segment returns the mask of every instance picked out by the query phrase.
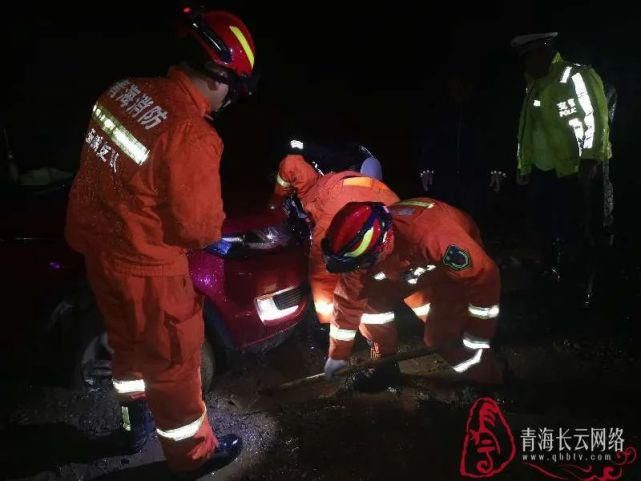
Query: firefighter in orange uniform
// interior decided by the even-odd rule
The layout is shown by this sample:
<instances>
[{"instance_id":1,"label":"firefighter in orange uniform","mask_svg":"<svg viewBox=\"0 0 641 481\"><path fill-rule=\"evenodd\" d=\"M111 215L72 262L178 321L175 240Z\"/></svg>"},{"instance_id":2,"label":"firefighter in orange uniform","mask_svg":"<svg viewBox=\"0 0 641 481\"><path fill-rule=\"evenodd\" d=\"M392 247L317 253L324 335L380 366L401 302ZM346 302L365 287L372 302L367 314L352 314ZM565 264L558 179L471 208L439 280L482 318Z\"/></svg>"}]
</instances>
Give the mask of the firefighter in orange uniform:
<instances>
[{"instance_id":1,"label":"firefighter in orange uniform","mask_svg":"<svg viewBox=\"0 0 641 481\"><path fill-rule=\"evenodd\" d=\"M330 329L330 347L325 369L326 376L331 378L335 372L346 365L358 330L371 342L373 358L396 354L397 340L394 308L404 301L425 324L424 342L429 346L443 347L442 355L451 367L448 374L459 380L488 384L499 384L503 378L490 348L499 311L500 279L498 268L484 251L477 226L468 215L444 203L428 198L401 201L389 207L376 203L348 203L333 219L322 245L328 272L342 273L334 295L335 317ZM369 392L381 390L400 383L400 371L397 363L390 362L355 377L353 389Z\"/></svg>"},{"instance_id":2,"label":"firefighter in orange uniform","mask_svg":"<svg viewBox=\"0 0 641 481\"><path fill-rule=\"evenodd\" d=\"M306 156L310 157L299 143L303 155L287 155L280 163L272 206L278 204L285 196L295 193L313 224L312 241L309 257L309 277L317 317L322 324L329 324L333 318L333 294L339 276L327 272L324 265L320 243L334 215L346 204L351 201L370 201L391 204L399 200L395 193L382 182L373 176L380 176L380 163L365 149L361 147L356 151L363 153L360 159L358 153L352 155L341 149L340 155L351 158L334 163L359 168L360 172L353 170L323 173L327 168L314 167Z\"/></svg>"},{"instance_id":3,"label":"firefighter in orange uniform","mask_svg":"<svg viewBox=\"0 0 641 481\"><path fill-rule=\"evenodd\" d=\"M123 417L122 438L128 451L140 451L155 427L171 472L176 479L194 479L233 461L242 449L242 439L232 434L217 438L211 429L201 391L200 351L204 338L201 298L195 293L188 271L187 250L200 248L219 240L224 217L219 172L223 143L209 121L209 117L249 90L254 62L254 45L249 30L238 17L222 11L197 11L186 8L180 44L182 63L170 69L165 78L133 78L117 82L100 97L94 106L81 157L81 164L70 194L65 235L70 245L85 256L88 277L104 320L113 354L113 383L120 400Z\"/></svg>"}]
</instances>

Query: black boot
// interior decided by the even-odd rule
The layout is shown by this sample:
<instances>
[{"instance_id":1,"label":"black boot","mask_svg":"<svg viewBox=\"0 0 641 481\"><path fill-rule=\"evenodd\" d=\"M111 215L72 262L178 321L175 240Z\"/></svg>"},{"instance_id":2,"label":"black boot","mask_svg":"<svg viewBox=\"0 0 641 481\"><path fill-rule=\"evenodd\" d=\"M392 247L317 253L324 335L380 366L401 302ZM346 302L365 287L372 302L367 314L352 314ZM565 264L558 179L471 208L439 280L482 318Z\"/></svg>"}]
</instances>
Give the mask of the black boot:
<instances>
[{"instance_id":1,"label":"black boot","mask_svg":"<svg viewBox=\"0 0 641 481\"><path fill-rule=\"evenodd\" d=\"M385 363L378 367L369 369L358 373L353 377L351 384L351 388L356 391L368 393L380 392L390 388L396 388L400 386L401 380L401 372L398 364L396 361Z\"/></svg>"},{"instance_id":2,"label":"black boot","mask_svg":"<svg viewBox=\"0 0 641 481\"><path fill-rule=\"evenodd\" d=\"M172 479L176 481L185 481L196 480L208 474L210 474L226 466L235 460L241 453L243 445L242 439L234 434L230 434L217 439L219 444L208 460L200 467L193 471L177 473L173 473Z\"/></svg>"},{"instance_id":3,"label":"black boot","mask_svg":"<svg viewBox=\"0 0 641 481\"><path fill-rule=\"evenodd\" d=\"M122 439L123 449L127 452L131 454L141 451L154 430L155 426L151 413L145 400L135 400L137 401L120 402L122 421L120 435Z\"/></svg>"}]
</instances>

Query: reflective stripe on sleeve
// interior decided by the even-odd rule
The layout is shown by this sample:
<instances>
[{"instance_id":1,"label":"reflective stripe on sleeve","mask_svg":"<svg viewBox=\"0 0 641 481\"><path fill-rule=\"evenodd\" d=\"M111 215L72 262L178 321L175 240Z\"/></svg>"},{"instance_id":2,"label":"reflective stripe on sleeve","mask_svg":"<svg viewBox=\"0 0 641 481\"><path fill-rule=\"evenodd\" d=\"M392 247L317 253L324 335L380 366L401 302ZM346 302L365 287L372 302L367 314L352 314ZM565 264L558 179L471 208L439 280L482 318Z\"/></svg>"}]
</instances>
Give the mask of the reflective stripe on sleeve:
<instances>
[{"instance_id":1,"label":"reflective stripe on sleeve","mask_svg":"<svg viewBox=\"0 0 641 481\"><path fill-rule=\"evenodd\" d=\"M286 189L287 189L291 187L291 183L288 182L283 179L280 175L281 174L277 174L276 179L277 183L282 187Z\"/></svg>"}]
</instances>

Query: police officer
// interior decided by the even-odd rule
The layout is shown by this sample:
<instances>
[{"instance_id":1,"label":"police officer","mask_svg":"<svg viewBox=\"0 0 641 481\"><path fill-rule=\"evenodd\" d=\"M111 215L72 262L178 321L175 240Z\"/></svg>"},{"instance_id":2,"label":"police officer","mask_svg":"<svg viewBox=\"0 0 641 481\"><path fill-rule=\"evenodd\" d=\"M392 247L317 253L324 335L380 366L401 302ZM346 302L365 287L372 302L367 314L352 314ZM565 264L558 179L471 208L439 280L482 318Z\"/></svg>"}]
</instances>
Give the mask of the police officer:
<instances>
[{"instance_id":1,"label":"police officer","mask_svg":"<svg viewBox=\"0 0 641 481\"><path fill-rule=\"evenodd\" d=\"M511 47L520 58L525 72L527 87L519 122L517 184L529 186L532 214L538 222L544 247L544 261L549 267L548 271L556 281L561 280L561 266L575 266L570 271L580 276L584 287L584 304L588 307L592 298L592 285L596 269L597 250L611 242L610 229L612 225L612 187L609 180L608 161L611 157L610 130L607 99L602 79L591 66L566 62L553 45L557 32L516 36L511 42Z\"/></svg>"}]
</instances>

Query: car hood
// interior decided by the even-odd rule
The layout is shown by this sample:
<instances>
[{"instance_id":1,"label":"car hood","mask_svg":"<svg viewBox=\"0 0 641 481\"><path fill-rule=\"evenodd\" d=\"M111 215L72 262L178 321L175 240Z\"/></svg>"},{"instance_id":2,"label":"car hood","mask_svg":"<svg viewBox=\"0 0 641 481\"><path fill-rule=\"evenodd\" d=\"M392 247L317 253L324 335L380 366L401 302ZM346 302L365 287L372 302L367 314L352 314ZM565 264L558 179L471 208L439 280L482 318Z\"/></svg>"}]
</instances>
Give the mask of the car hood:
<instances>
[{"instance_id":1,"label":"car hood","mask_svg":"<svg viewBox=\"0 0 641 481\"><path fill-rule=\"evenodd\" d=\"M284 214L280 210L276 211L268 209L268 203L273 187L263 179L258 179L251 181L239 182L227 185L223 184L223 200L226 217L222 230L225 235L278 224L285 222Z\"/></svg>"}]
</instances>

